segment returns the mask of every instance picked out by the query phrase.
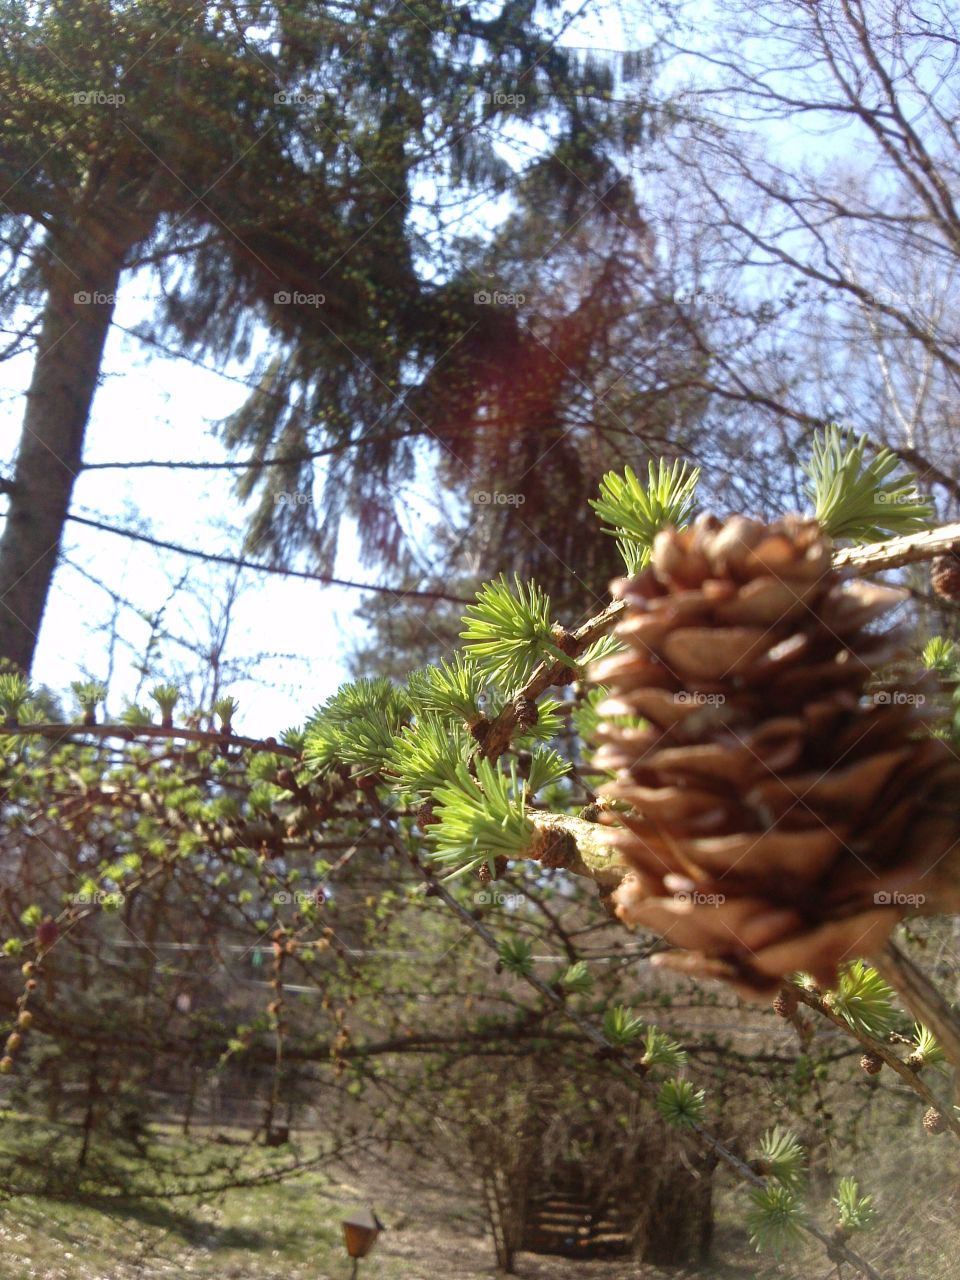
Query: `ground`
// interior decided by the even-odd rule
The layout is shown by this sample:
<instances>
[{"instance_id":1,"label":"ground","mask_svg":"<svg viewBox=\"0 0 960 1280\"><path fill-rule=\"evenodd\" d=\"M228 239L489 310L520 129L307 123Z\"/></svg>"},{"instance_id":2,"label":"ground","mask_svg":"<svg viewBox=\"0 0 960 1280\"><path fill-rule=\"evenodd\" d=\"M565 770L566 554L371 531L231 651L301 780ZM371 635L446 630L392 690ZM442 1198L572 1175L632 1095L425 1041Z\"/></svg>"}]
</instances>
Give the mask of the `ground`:
<instances>
[{"instance_id":1,"label":"ground","mask_svg":"<svg viewBox=\"0 0 960 1280\"><path fill-rule=\"evenodd\" d=\"M349 1280L350 1270L339 1221L350 1209L371 1204L388 1227L360 1268L359 1280L494 1280L498 1275L473 1190L458 1174L408 1165L394 1157L368 1158L361 1161L298 1176L295 1180L234 1189L200 1203L194 1198L143 1199L136 1204L77 1202L68 1192L60 1198L18 1195L0 1203L0 1280L244 1280ZM837 1272L816 1248L778 1261L753 1254L740 1225L742 1189L732 1187L719 1196L717 1264L707 1271L659 1270L627 1261L590 1263L520 1254L515 1273L524 1280L836 1280ZM956 1254L940 1247L906 1255L904 1238L894 1231L888 1241L874 1236L863 1248L886 1280L960 1280ZM284 1149L263 1153L263 1169L290 1156ZM950 1229L953 1213L945 1197L940 1233Z\"/></svg>"}]
</instances>

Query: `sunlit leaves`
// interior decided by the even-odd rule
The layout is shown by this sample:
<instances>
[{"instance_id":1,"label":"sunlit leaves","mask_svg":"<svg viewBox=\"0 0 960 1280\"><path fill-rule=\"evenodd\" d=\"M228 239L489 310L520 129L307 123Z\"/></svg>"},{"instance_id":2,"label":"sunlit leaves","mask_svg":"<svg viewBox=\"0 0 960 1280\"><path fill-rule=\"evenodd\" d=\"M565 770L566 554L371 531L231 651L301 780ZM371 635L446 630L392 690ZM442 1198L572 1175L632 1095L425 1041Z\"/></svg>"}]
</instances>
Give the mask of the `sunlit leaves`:
<instances>
[{"instance_id":1,"label":"sunlit leaves","mask_svg":"<svg viewBox=\"0 0 960 1280\"><path fill-rule=\"evenodd\" d=\"M677 1128L691 1128L702 1121L705 1111L705 1091L684 1078L673 1078L663 1083L656 1097L657 1110L666 1122Z\"/></svg>"},{"instance_id":2,"label":"sunlit leaves","mask_svg":"<svg viewBox=\"0 0 960 1280\"><path fill-rule=\"evenodd\" d=\"M851 963L841 972L836 990L827 993L824 1002L853 1028L876 1037L883 1037L893 1028L896 1016L893 1004L894 992L876 970L860 959Z\"/></svg>"},{"instance_id":3,"label":"sunlit leaves","mask_svg":"<svg viewBox=\"0 0 960 1280\"><path fill-rule=\"evenodd\" d=\"M842 1177L839 1182L837 1195L832 1201L837 1209L839 1225L842 1231L850 1232L869 1228L876 1219L877 1210L870 1195L860 1196L857 1180L852 1177Z\"/></svg>"},{"instance_id":4,"label":"sunlit leaves","mask_svg":"<svg viewBox=\"0 0 960 1280\"><path fill-rule=\"evenodd\" d=\"M491 679L511 693L521 689L538 664L548 657L562 661L574 669L576 665L557 645L550 618L550 600L535 583L525 583L516 575L512 588L504 574L498 579L487 584L478 592L476 603L467 607L464 618L465 628L461 633L470 657Z\"/></svg>"},{"instance_id":5,"label":"sunlit leaves","mask_svg":"<svg viewBox=\"0 0 960 1280\"><path fill-rule=\"evenodd\" d=\"M762 1172L766 1175L774 1178L786 1187L798 1189L803 1181L805 1170L805 1153L795 1134L776 1125L764 1133L759 1143L756 1157Z\"/></svg>"},{"instance_id":6,"label":"sunlit leaves","mask_svg":"<svg viewBox=\"0 0 960 1280\"><path fill-rule=\"evenodd\" d=\"M751 1205L746 1216L746 1222L751 1242L758 1252L769 1251L778 1254L801 1239L803 1234L804 1209L798 1194L788 1186L776 1182L750 1192Z\"/></svg>"},{"instance_id":7,"label":"sunlit leaves","mask_svg":"<svg viewBox=\"0 0 960 1280\"><path fill-rule=\"evenodd\" d=\"M529 846L533 833L533 823L526 813L525 792L513 762L508 776L487 760L478 760L477 775L474 779L463 764L457 766L455 781L435 791L435 824L430 826L428 834L436 849L431 858L454 875L464 874L486 865L491 872L495 872L494 861L499 855L509 858L520 856Z\"/></svg>"},{"instance_id":8,"label":"sunlit leaves","mask_svg":"<svg viewBox=\"0 0 960 1280\"><path fill-rule=\"evenodd\" d=\"M653 542L658 532L667 527L683 528L690 519L701 469L690 470L686 462L676 461L671 465L660 459L657 467L650 461L646 486L629 466L622 473L608 472L601 481L599 499L591 499L590 503L602 521L610 527L604 531L615 535L628 572L637 573L645 566L651 555Z\"/></svg>"},{"instance_id":9,"label":"sunlit leaves","mask_svg":"<svg viewBox=\"0 0 960 1280\"><path fill-rule=\"evenodd\" d=\"M868 458L868 443L865 434L857 440L834 424L814 437L812 458L805 469L808 479L806 493L813 505L816 519L831 537L866 542L921 528L933 513L932 503L917 492L915 476L907 473L895 479L893 474L900 465L899 459L888 449L882 448Z\"/></svg>"}]
</instances>

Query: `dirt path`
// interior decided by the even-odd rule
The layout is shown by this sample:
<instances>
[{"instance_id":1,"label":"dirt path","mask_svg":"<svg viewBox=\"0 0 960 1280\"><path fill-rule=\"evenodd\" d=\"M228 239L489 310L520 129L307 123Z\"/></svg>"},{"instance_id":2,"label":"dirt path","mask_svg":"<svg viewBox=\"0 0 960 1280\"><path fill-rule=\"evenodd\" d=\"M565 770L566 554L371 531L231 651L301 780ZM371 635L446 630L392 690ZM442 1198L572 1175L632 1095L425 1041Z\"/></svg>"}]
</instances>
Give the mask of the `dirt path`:
<instances>
[{"instance_id":1,"label":"dirt path","mask_svg":"<svg viewBox=\"0 0 960 1280\"><path fill-rule=\"evenodd\" d=\"M473 1203L471 1188L455 1186L453 1175L434 1174L429 1180L414 1170L385 1166L343 1171L339 1186L345 1195L356 1195L358 1203L368 1202L373 1187L381 1198L373 1203L388 1228L380 1237L361 1275L362 1280L376 1280L391 1269L388 1264L399 1264L404 1280L495 1280L504 1274L495 1268L492 1243L485 1233L480 1205ZM750 1280L755 1280L756 1272L725 1269L708 1275L701 1271L647 1267L629 1259L591 1262L521 1253L516 1262L516 1275L522 1280ZM391 1212L391 1206L404 1206L400 1212Z\"/></svg>"}]
</instances>

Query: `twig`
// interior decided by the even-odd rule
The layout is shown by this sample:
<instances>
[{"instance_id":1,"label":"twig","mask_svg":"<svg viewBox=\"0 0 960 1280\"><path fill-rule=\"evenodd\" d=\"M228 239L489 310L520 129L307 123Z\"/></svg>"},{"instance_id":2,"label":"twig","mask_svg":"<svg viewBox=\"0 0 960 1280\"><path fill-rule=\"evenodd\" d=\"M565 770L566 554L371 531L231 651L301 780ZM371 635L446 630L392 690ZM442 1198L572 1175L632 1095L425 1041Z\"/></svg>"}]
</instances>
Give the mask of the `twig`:
<instances>
[{"instance_id":1,"label":"twig","mask_svg":"<svg viewBox=\"0 0 960 1280\"><path fill-rule=\"evenodd\" d=\"M960 1141L960 1122L949 1109L943 1108L935 1096L920 1076L898 1057L888 1045L881 1040L869 1035L847 1021L834 1011L822 996L800 985L793 986L798 1000L810 1008L820 1013L835 1025L858 1040L865 1049L875 1054L927 1104L942 1114L945 1124Z\"/></svg>"},{"instance_id":2,"label":"twig","mask_svg":"<svg viewBox=\"0 0 960 1280\"><path fill-rule=\"evenodd\" d=\"M885 541L841 549L835 553L833 563L836 568L854 568L868 572L875 572L929 559L960 548L960 523L955 522L932 529L900 536Z\"/></svg>"},{"instance_id":3,"label":"twig","mask_svg":"<svg viewBox=\"0 0 960 1280\"><path fill-rule=\"evenodd\" d=\"M471 599L443 592L409 588L393 588L380 584L364 583L314 572L260 563L239 557L199 550L76 515L72 513L66 517L71 522L143 543L150 546L207 562L249 569L257 572L318 582L331 585L394 596L399 600L408 598L446 601L465 604L473 603Z\"/></svg>"},{"instance_id":4,"label":"twig","mask_svg":"<svg viewBox=\"0 0 960 1280\"><path fill-rule=\"evenodd\" d=\"M299 759L301 754L295 749L279 743L272 737L263 740L214 731L153 725L96 724L92 725L77 724L39 723L35 724L0 724L0 735L23 737L32 736L65 740L72 737L117 738L129 741L140 739L178 739L203 743L211 746L238 747L259 751L264 751Z\"/></svg>"}]
</instances>

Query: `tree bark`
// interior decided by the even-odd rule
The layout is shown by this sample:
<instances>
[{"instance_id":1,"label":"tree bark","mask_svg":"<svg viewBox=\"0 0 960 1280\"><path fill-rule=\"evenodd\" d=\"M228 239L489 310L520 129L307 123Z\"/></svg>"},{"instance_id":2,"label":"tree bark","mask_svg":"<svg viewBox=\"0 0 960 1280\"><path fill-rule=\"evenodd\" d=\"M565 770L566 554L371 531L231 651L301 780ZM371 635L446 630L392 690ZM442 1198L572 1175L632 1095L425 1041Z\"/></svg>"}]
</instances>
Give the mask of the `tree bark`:
<instances>
[{"instance_id":1,"label":"tree bark","mask_svg":"<svg viewBox=\"0 0 960 1280\"><path fill-rule=\"evenodd\" d=\"M59 555L62 534L81 461L85 431L97 383L123 261L120 245L104 246L104 227L79 226L51 234L45 249L47 293L33 374L29 391L0 550L0 658L7 658L25 673L30 672L47 597Z\"/></svg>"}]
</instances>

